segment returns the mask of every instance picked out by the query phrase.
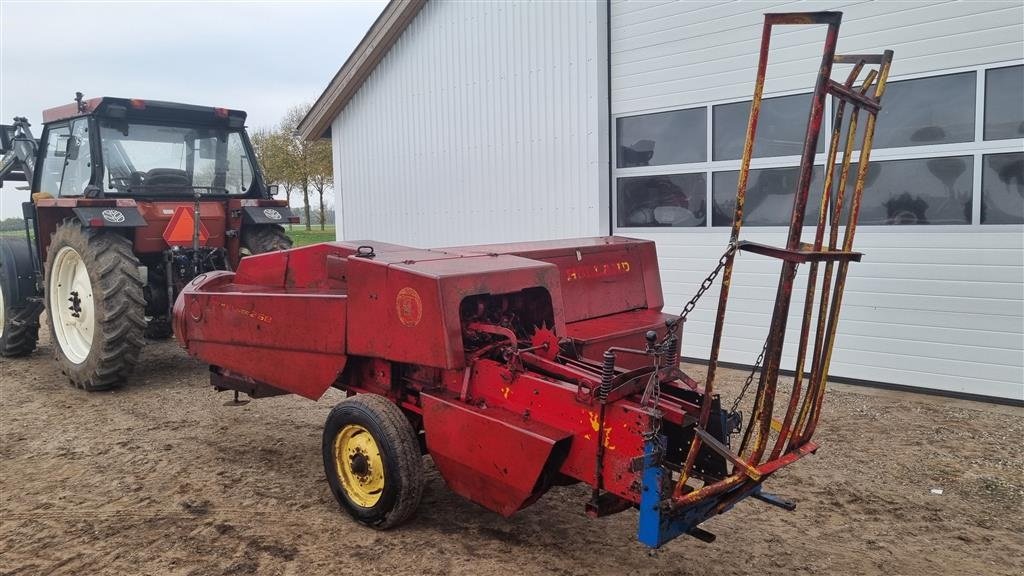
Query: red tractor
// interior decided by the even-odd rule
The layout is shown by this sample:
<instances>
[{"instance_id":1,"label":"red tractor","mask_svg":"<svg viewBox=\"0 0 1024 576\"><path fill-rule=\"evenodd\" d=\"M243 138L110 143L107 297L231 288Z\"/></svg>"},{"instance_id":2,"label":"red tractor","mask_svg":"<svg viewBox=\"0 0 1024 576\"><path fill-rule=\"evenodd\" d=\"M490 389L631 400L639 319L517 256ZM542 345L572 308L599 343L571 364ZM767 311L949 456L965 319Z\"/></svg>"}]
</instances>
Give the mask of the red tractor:
<instances>
[{"instance_id":1,"label":"red tractor","mask_svg":"<svg viewBox=\"0 0 1024 576\"><path fill-rule=\"evenodd\" d=\"M145 338L169 338L171 308L180 289L199 273L236 268L243 255L290 248L292 244L281 224L296 221L285 202L273 199L277 187L265 184L244 127L246 115L243 111L164 102L105 97L85 100L79 92L74 103L44 111L42 138L35 140L25 117L2 127L0 181L28 181L31 199L23 204L25 236L0 236L0 356L25 356L36 348L41 310L47 308L56 359L73 385L88 390L101 390L123 383L137 364Z\"/></svg>"}]
</instances>

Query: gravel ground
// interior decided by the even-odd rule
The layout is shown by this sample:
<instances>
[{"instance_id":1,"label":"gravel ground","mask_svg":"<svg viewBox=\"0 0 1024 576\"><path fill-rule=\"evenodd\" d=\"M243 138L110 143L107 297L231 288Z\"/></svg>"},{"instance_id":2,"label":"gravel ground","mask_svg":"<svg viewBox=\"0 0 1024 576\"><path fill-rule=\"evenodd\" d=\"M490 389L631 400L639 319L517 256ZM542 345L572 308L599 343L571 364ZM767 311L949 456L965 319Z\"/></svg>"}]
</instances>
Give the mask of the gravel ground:
<instances>
[{"instance_id":1,"label":"gravel ground","mask_svg":"<svg viewBox=\"0 0 1024 576\"><path fill-rule=\"evenodd\" d=\"M703 525L719 537L712 545L682 537L652 555L634 540L635 511L593 521L583 514L588 490L581 486L557 488L511 519L504 519L450 493L427 459L427 485L418 516L409 524L386 534L363 528L340 513L324 482L320 454L321 425L341 394L333 391L316 404L293 396L260 400L241 407L224 406L229 397L209 389L205 368L188 357L173 341L148 345L134 383L118 391L88 394L68 387L52 360L49 338L44 334L40 350L26 359L4 360L0 372L0 574L129 575L502 574L853 574L1024 575L1024 454L1022 409L957 400L836 385L830 389L819 434L820 452L776 474L767 488L800 504L791 514L750 499ZM727 369L723 393L728 398L737 391L744 374Z\"/></svg>"}]
</instances>

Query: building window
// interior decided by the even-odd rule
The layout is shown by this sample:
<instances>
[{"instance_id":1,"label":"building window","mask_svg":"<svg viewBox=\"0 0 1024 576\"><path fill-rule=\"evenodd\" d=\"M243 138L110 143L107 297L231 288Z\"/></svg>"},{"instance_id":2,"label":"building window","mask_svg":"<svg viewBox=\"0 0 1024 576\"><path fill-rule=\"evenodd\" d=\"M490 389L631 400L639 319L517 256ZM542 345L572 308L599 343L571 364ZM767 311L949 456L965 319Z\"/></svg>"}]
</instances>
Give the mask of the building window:
<instances>
[{"instance_id":1,"label":"building window","mask_svg":"<svg viewBox=\"0 0 1024 576\"><path fill-rule=\"evenodd\" d=\"M861 225L969 225L1024 224L1024 65L1006 63L955 70L944 74L891 81L887 89L873 144L872 166L866 178L860 217ZM616 126L616 223L620 228L661 226L724 227L732 224L737 181L750 106L749 101L712 103L699 108L617 118ZM748 184L744 223L751 226L788 226L797 182L797 172L810 104L810 93L800 93L764 99ZM822 170L816 167L803 223L813 227L819 214ZM823 126L815 162L824 164L827 135ZM852 195L859 151L853 151L854 166L846 189ZM861 113L856 144L861 142L867 115ZM828 97L826 107L834 114L836 101ZM700 202L700 186L705 186L705 202ZM704 215L707 204L711 206L711 217Z\"/></svg>"},{"instance_id":2,"label":"building window","mask_svg":"<svg viewBox=\"0 0 1024 576\"><path fill-rule=\"evenodd\" d=\"M981 217L981 224L1024 224L1024 153L986 154L983 159Z\"/></svg>"},{"instance_id":3,"label":"building window","mask_svg":"<svg viewBox=\"0 0 1024 576\"><path fill-rule=\"evenodd\" d=\"M763 99L753 153L754 158L801 155L807 127L806 122L794 122L794 119L806 119L810 111L811 97L810 93ZM746 101L713 106L713 156L715 160L737 160L742 158L751 102ZM823 152L824 139L819 137L818 152Z\"/></svg>"},{"instance_id":4,"label":"building window","mask_svg":"<svg viewBox=\"0 0 1024 576\"><path fill-rule=\"evenodd\" d=\"M944 157L888 161L872 161L866 176L859 219L861 225L954 225L971 224L972 218L973 156L951 156ZM847 197L853 193L856 175L856 166L852 166L846 189ZM844 202L843 223L848 217L849 202Z\"/></svg>"},{"instance_id":5,"label":"building window","mask_svg":"<svg viewBox=\"0 0 1024 576\"><path fill-rule=\"evenodd\" d=\"M932 77L890 82L886 90L873 141L873 149L910 147L969 142L974 141L976 83L978 78L975 72L970 72ZM862 114L859 118L855 149L859 150L863 138L866 115ZM840 142L845 143L847 133L844 129Z\"/></svg>"},{"instance_id":6,"label":"building window","mask_svg":"<svg viewBox=\"0 0 1024 576\"><path fill-rule=\"evenodd\" d=\"M678 174L619 178L617 187L618 201L618 220L620 226L639 227L693 227L704 226L706 221L706 177L704 173L692 173L690 174Z\"/></svg>"},{"instance_id":7,"label":"building window","mask_svg":"<svg viewBox=\"0 0 1024 576\"><path fill-rule=\"evenodd\" d=\"M617 166L621 167L653 166L706 161L706 108L698 108L621 118L617 119Z\"/></svg>"},{"instance_id":8,"label":"building window","mask_svg":"<svg viewBox=\"0 0 1024 576\"><path fill-rule=\"evenodd\" d=\"M878 124L873 143L874 149L931 145L974 141L976 74L971 72L958 74L891 82L886 90L883 101L883 108L878 117Z\"/></svg>"},{"instance_id":9,"label":"building window","mask_svg":"<svg viewBox=\"0 0 1024 576\"><path fill-rule=\"evenodd\" d=\"M990 140L1024 138L1024 81L1024 65L989 70L986 74L985 95L984 140Z\"/></svg>"},{"instance_id":10,"label":"building window","mask_svg":"<svg viewBox=\"0 0 1024 576\"><path fill-rule=\"evenodd\" d=\"M750 170L744 206L743 224L753 226L789 226L799 173L798 167L785 167ZM739 171L724 171L713 173L713 226L731 226L733 222ZM822 171L821 167L815 167L812 175L811 192L808 197L804 220L806 225L814 225L818 220L821 201Z\"/></svg>"}]
</instances>

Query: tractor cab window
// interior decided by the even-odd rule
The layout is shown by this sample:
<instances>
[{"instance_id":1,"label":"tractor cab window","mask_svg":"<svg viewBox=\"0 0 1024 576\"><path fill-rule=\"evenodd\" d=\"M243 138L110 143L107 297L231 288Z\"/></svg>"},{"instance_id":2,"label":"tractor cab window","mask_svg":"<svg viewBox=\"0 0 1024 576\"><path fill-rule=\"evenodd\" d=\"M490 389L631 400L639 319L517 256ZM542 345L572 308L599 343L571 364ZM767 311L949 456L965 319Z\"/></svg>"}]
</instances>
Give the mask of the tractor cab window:
<instances>
[{"instance_id":1,"label":"tractor cab window","mask_svg":"<svg viewBox=\"0 0 1024 576\"><path fill-rule=\"evenodd\" d=\"M253 186L254 170L240 131L223 128L149 124L102 118L100 126L104 164L103 185L106 192L111 194L128 193L135 195L157 195L192 194L194 189L203 194L244 194Z\"/></svg>"},{"instance_id":2,"label":"tractor cab window","mask_svg":"<svg viewBox=\"0 0 1024 576\"><path fill-rule=\"evenodd\" d=\"M91 179L92 169L92 163L89 136L89 123L87 118L80 118L73 121L71 125L71 133L66 143L65 150L63 172L60 182L59 192L61 196L77 196L83 194Z\"/></svg>"},{"instance_id":3,"label":"tractor cab window","mask_svg":"<svg viewBox=\"0 0 1024 576\"><path fill-rule=\"evenodd\" d=\"M68 145L71 133L68 125L49 128L46 135L46 152L41 168L39 178L40 185L37 192L56 197L60 190L62 176L66 159Z\"/></svg>"}]
</instances>

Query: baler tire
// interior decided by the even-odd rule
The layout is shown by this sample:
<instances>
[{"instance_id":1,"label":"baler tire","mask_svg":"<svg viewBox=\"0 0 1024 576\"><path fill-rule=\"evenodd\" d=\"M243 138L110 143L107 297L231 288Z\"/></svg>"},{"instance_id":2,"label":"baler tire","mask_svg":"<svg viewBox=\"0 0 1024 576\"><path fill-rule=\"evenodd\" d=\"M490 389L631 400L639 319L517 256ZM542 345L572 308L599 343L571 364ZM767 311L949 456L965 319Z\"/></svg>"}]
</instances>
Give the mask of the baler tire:
<instances>
[{"instance_id":1,"label":"baler tire","mask_svg":"<svg viewBox=\"0 0 1024 576\"><path fill-rule=\"evenodd\" d=\"M401 409L386 398L373 394L360 394L348 398L335 406L328 417L324 428L322 448L325 472L331 492L340 505L358 522L380 530L392 528L406 521L415 513L421 498L424 484L422 457L416 433ZM363 506L349 496L339 475L337 439L349 425L368 431L379 451L383 467L383 487L378 500L369 506Z\"/></svg>"},{"instance_id":2,"label":"baler tire","mask_svg":"<svg viewBox=\"0 0 1024 576\"><path fill-rule=\"evenodd\" d=\"M75 387L88 391L106 390L123 384L136 366L144 343L143 334L146 326L143 284L139 274L139 262L134 253L132 241L115 232L86 228L76 219L66 219L51 237L45 271L46 302L55 358L62 371ZM53 309L54 274L63 272L54 269L59 258L79 258L88 277L90 294L87 299L92 309L87 311L94 321L87 351L71 350L70 354L83 356L79 359L69 356L56 330L57 317L65 313ZM68 248L75 253L64 256L60 253ZM62 337L70 342L70 335Z\"/></svg>"},{"instance_id":3,"label":"baler tire","mask_svg":"<svg viewBox=\"0 0 1024 576\"><path fill-rule=\"evenodd\" d=\"M31 247L26 239L19 238L0 238L0 357L15 357L28 355L36 349L40 324L40 314L43 307L41 298L36 297Z\"/></svg>"},{"instance_id":4,"label":"baler tire","mask_svg":"<svg viewBox=\"0 0 1024 576\"><path fill-rule=\"evenodd\" d=\"M241 247L243 255L253 255L289 249L293 247L293 241L286 233L282 226L274 224L257 224L243 227L241 233Z\"/></svg>"}]
</instances>

